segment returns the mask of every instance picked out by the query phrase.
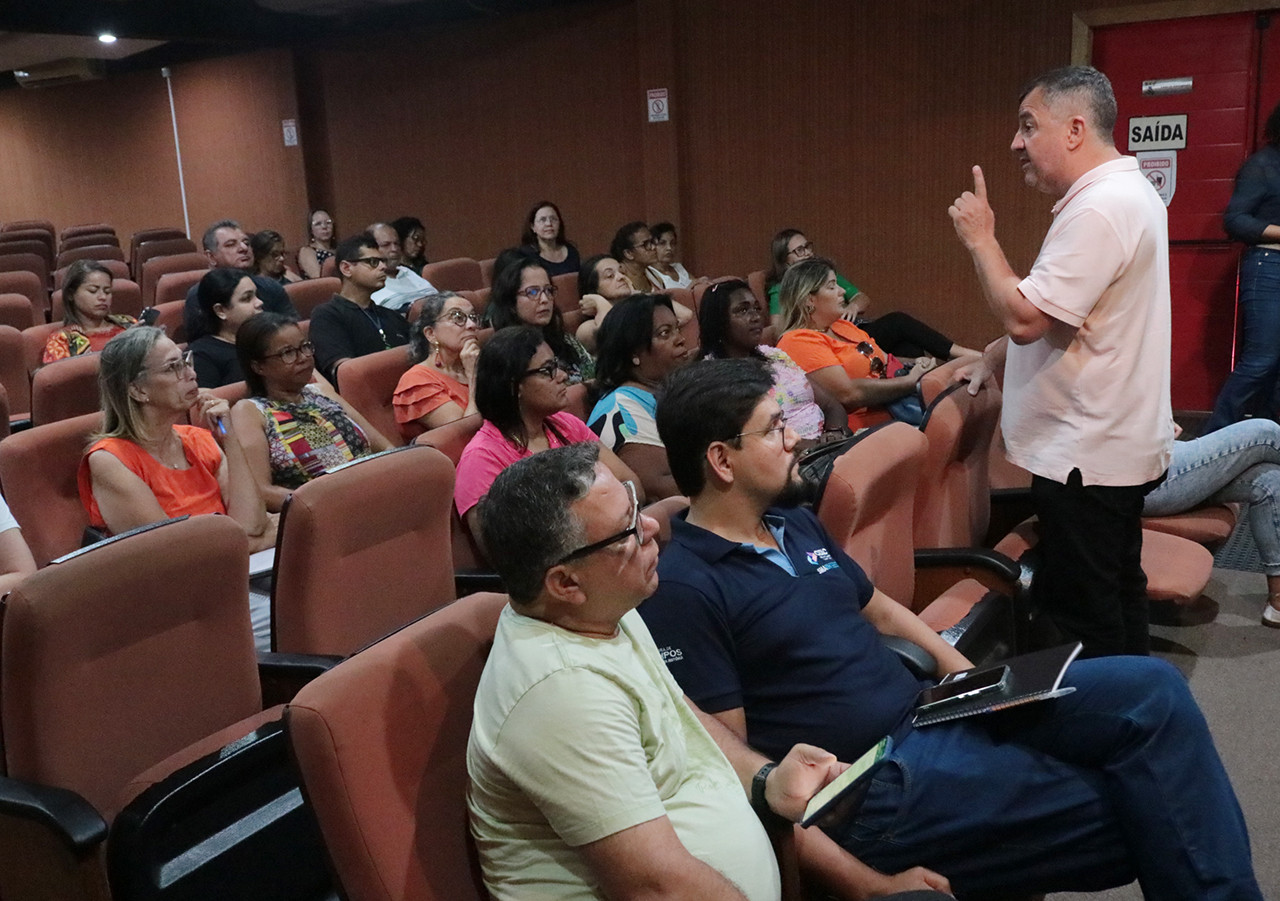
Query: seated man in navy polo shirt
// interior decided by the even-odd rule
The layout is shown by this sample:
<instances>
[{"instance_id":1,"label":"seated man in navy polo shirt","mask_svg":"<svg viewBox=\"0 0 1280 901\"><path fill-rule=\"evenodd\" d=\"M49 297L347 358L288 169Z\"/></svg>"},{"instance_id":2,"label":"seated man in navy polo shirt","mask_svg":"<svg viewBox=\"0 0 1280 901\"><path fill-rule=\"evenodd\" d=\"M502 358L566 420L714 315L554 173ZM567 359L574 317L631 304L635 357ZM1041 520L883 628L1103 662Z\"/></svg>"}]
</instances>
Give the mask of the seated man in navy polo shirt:
<instances>
[{"instance_id":1,"label":"seated man in navy polo shirt","mask_svg":"<svg viewBox=\"0 0 1280 901\"><path fill-rule=\"evenodd\" d=\"M887 733L896 739L889 763L879 769L860 808L826 829L827 836L868 865L889 873L919 865L947 876L957 897L1097 890L1139 879L1146 898L1259 899L1244 819L1202 715L1180 674L1165 662L1139 656L1075 661L1063 680L1075 693L1021 709L918 729L909 718L920 684L879 640L880 633L910 638L934 655L943 674L969 663L908 611L872 586L858 565L834 544L811 511L794 505L804 492L793 451L798 437L784 425L768 371L750 359L699 362L672 375L657 408L657 424L679 489L692 499L687 517L673 521L672 540L660 557L658 590L639 609L673 674L689 697L764 754L775 756L798 740L825 747L844 760L854 760ZM806 834L801 854L819 872L846 864L833 845Z\"/></svg>"}]
</instances>

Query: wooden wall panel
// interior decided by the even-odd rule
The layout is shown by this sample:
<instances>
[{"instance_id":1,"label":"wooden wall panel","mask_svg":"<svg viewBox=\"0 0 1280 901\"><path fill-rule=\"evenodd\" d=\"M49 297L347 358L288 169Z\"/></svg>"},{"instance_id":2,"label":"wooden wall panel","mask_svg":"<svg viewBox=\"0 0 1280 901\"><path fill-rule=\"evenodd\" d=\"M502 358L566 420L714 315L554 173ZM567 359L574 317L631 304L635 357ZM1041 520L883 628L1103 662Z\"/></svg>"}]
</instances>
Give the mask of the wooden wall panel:
<instances>
[{"instance_id":1,"label":"wooden wall panel","mask_svg":"<svg viewBox=\"0 0 1280 901\"><path fill-rule=\"evenodd\" d=\"M159 71L114 77L108 80L30 91L0 91L0 219L49 218L59 228L80 222L107 221L125 240L134 230L159 225L182 227L182 206L168 95ZM172 75L193 236L196 241L208 223L227 216L241 219L247 228L276 227L290 243L303 240L306 199L300 148L283 148L280 119L297 116L291 58L285 51L250 54L175 66Z\"/></svg>"},{"instance_id":2,"label":"wooden wall panel","mask_svg":"<svg viewBox=\"0 0 1280 901\"><path fill-rule=\"evenodd\" d=\"M237 218L249 233L269 227L281 232L289 246L295 247L304 240L307 208L306 188L301 146L284 147L281 120L299 117L291 53L271 50L194 63L173 68L173 84L193 236L197 243L208 224L223 218Z\"/></svg>"},{"instance_id":3,"label":"wooden wall panel","mask_svg":"<svg viewBox=\"0 0 1280 901\"><path fill-rule=\"evenodd\" d=\"M517 242L526 210L535 201L549 197L561 206L569 236L585 255L603 249L619 224L644 216L641 134L645 106L637 71L635 10L630 2L609 2L547 11L538 15L450 26L431 33L389 36L379 44L317 49L304 71L319 73L322 84L302 85L302 91L320 91L325 100L328 163L333 178L332 212L344 237L376 219L413 214L427 223L428 257L487 256Z\"/></svg>"},{"instance_id":4,"label":"wooden wall panel","mask_svg":"<svg viewBox=\"0 0 1280 901\"><path fill-rule=\"evenodd\" d=\"M52 219L57 229L79 223L107 221L125 238L136 229L157 225L182 226L182 210L165 82L157 73L139 73L110 80L35 90L0 90L0 221L34 218Z\"/></svg>"}]
</instances>

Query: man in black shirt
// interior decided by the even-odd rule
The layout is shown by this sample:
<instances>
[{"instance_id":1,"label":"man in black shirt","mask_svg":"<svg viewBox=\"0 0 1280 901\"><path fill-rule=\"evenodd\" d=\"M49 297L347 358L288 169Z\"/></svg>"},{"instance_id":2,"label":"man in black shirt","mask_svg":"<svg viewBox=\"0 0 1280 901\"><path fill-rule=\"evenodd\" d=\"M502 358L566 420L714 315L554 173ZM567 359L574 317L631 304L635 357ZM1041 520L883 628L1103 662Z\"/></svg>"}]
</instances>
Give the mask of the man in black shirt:
<instances>
[{"instance_id":1,"label":"man in black shirt","mask_svg":"<svg viewBox=\"0 0 1280 901\"><path fill-rule=\"evenodd\" d=\"M309 337L315 348L316 364L324 376L338 387L338 368L348 359L407 344L409 339L409 328L405 317L374 304L371 295L385 285L387 260L380 254L378 243L370 233L366 232L341 242L335 250L338 272L342 280L342 291L313 311Z\"/></svg>"}]
</instances>

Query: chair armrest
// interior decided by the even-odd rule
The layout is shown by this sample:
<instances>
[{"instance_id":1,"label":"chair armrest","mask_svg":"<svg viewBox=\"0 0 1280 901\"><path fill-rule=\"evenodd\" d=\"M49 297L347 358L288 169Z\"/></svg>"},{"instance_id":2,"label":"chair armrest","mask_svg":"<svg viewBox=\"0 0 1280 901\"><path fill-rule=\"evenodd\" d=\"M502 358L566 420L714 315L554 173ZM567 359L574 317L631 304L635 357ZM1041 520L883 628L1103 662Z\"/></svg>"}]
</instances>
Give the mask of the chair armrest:
<instances>
[{"instance_id":1,"label":"chair armrest","mask_svg":"<svg viewBox=\"0 0 1280 901\"><path fill-rule=\"evenodd\" d=\"M887 648L896 654L912 674L918 678L936 678L938 673L936 660L929 652L909 640L897 636L881 635L880 639Z\"/></svg>"},{"instance_id":2,"label":"chair armrest","mask_svg":"<svg viewBox=\"0 0 1280 901\"><path fill-rule=\"evenodd\" d=\"M71 790L0 776L0 817L29 821L38 824L59 837L70 851L77 855L88 855L105 840L108 830L105 819L82 797Z\"/></svg>"},{"instance_id":3,"label":"chair armrest","mask_svg":"<svg viewBox=\"0 0 1280 901\"><path fill-rule=\"evenodd\" d=\"M257 657L263 700L263 709L289 702L303 686L344 659L342 656L293 654L259 651Z\"/></svg>"},{"instance_id":4,"label":"chair armrest","mask_svg":"<svg viewBox=\"0 0 1280 901\"><path fill-rule=\"evenodd\" d=\"M961 580L974 579L986 587L1016 600L1026 597L1030 584L1030 575L1021 565L1003 553L983 548L941 548L937 549L917 549L914 553L917 581L915 608L920 609Z\"/></svg>"},{"instance_id":5,"label":"chair armrest","mask_svg":"<svg viewBox=\"0 0 1280 901\"><path fill-rule=\"evenodd\" d=\"M456 596L460 598L470 594L481 592L492 592L505 593L506 589L501 577L495 572L469 571L461 571L454 574Z\"/></svg>"}]
</instances>

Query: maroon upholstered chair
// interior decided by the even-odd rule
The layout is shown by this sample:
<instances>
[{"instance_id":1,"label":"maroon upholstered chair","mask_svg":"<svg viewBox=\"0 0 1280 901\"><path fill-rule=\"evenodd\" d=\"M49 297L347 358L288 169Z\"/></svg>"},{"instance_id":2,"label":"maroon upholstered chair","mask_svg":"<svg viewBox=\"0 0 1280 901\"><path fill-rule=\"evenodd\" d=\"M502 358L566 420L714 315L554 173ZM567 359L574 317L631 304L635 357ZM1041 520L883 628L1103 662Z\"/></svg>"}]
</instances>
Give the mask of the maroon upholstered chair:
<instances>
[{"instance_id":1,"label":"maroon upholstered chair","mask_svg":"<svg viewBox=\"0 0 1280 901\"><path fill-rule=\"evenodd\" d=\"M422 276L438 290L444 291L475 290L482 288L485 284L479 263L471 258L456 258L427 264L423 269Z\"/></svg>"},{"instance_id":2,"label":"maroon upholstered chair","mask_svg":"<svg viewBox=\"0 0 1280 901\"><path fill-rule=\"evenodd\" d=\"M406 346L382 350L365 356L349 359L340 366L337 375L339 393L376 429L393 445L404 445L404 439L396 425L392 400L398 381L411 365Z\"/></svg>"},{"instance_id":3,"label":"maroon upholstered chair","mask_svg":"<svg viewBox=\"0 0 1280 901\"><path fill-rule=\"evenodd\" d=\"M287 498L279 523L272 602L272 649L279 652L348 655L455 597L449 537L449 516L452 505L454 470L447 458L432 449L410 446L359 459L302 485Z\"/></svg>"},{"instance_id":4,"label":"maroon upholstered chair","mask_svg":"<svg viewBox=\"0 0 1280 901\"><path fill-rule=\"evenodd\" d=\"M96 353L87 353L45 365L36 371L32 379L31 396L31 419L36 426L93 413L99 409L98 375L100 355Z\"/></svg>"},{"instance_id":5,"label":"maroon upholstered chair","mask_svg":"<svg viewBox=\"0 0 1280 901\"><path fill-rule=\"evenodd\" d=\"M285 722L306 795L314 810L344 896L352 901L484 901L487 897L467 822L465 761L475 690L492 645L498 617L507 600L505 594L471 594L399 630L306 685L286 709Z\"/></svg>"},{"instance_id":6,"label":"maroon upholstered chair","mask_svg":"<svg viewBox=\"0 0 1280 901\"><path fill-rule=\"evenodd\" d=\"M285 285L284 290L297 311L300 320L309 320L315 308L333 297L341 289L341 280L335 277L313 278Z\"/></svg>"},{"instance_id":7,"label":"maroon upholstered chair","mask_svg":"<svg viewBox=\"0 0 1280 901\"><path fill-rule=\"evenodd\" d=\"M44 323L43 310L33 306L30 298L23 294L15 293L0 293L0 324L7 325L20 331L31 326Z\"/></svg>"}]
</instances>

